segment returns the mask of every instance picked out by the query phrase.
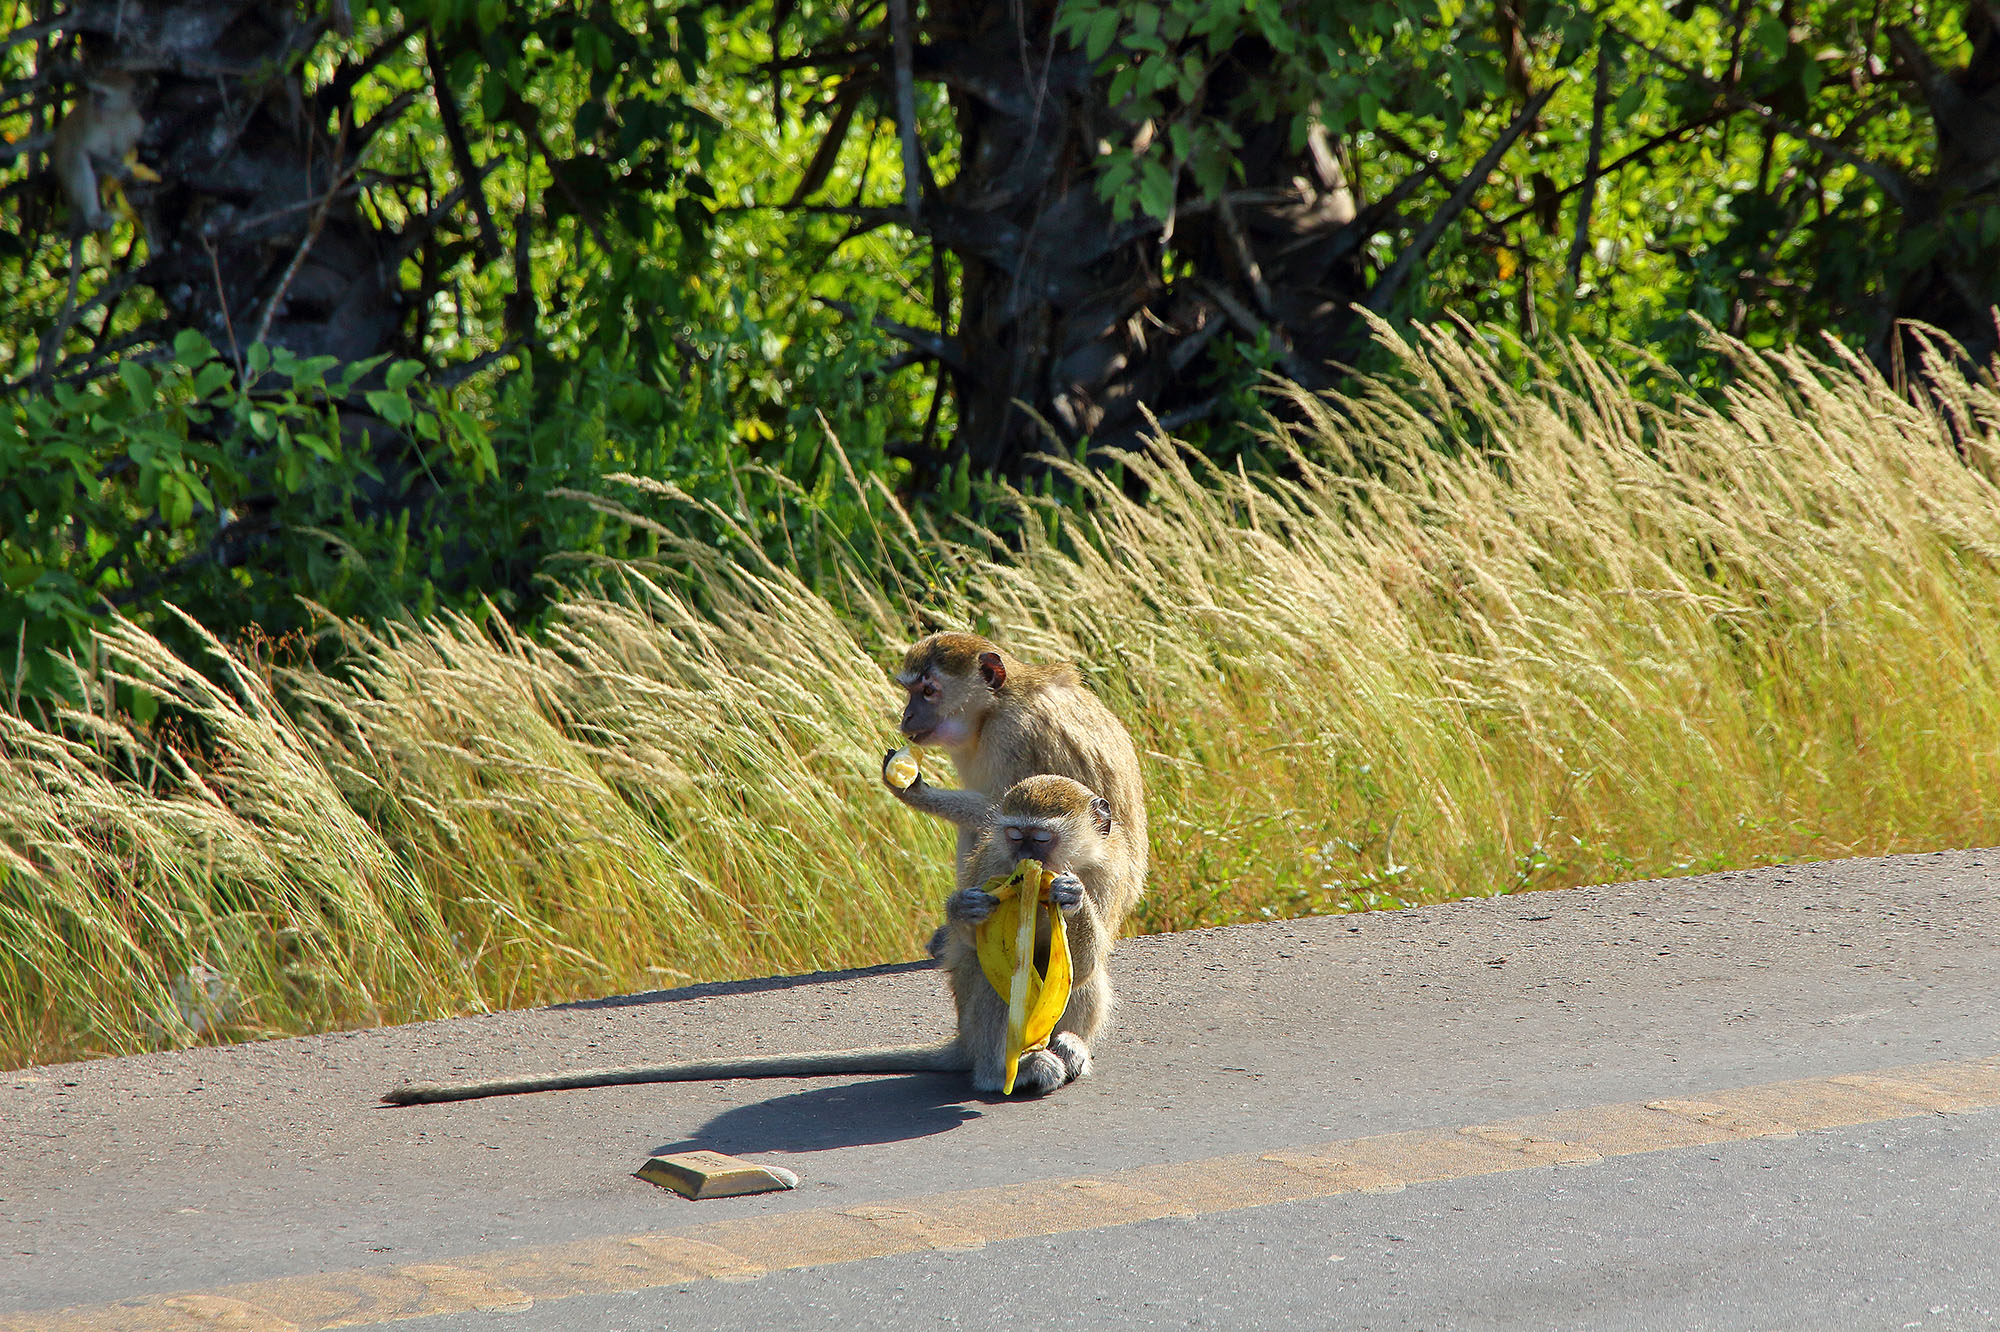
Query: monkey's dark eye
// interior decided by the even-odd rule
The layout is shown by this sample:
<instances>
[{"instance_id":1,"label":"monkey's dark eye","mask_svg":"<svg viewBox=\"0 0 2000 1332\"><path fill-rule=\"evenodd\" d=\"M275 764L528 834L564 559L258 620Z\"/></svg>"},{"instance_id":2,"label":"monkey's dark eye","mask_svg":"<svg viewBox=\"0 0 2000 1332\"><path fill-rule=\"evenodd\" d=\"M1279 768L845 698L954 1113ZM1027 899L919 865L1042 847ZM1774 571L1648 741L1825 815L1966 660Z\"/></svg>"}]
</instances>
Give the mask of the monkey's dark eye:
<instances>
[{"instance_id":1,"label":"monkey's dark eye","mask_svg":"<svg viewBox=\"0 0 2000 1332\"><path fill-rule=\"evenodd\" d=\"M928 683L921 687L921 695L926 701L933 702L937 701L941 695L941 691L937 685Z\"/></svg>"}]
</instances>

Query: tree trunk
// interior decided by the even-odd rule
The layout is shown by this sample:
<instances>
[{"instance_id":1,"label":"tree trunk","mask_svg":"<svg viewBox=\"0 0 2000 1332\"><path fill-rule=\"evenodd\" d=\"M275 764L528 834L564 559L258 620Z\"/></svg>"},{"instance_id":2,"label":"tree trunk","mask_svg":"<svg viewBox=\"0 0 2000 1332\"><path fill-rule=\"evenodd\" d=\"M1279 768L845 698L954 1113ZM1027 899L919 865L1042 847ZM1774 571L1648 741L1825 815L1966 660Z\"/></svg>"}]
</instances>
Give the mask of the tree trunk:
<instances>
[{"instance_id":1,"label":"tree trunk","mask_svg":"<svg viewBox=\"0 0 2000 1332\"><path fill-rule=\"evenodd\" d=\"M297 352L353 360L398 349L405 313L398 282L399 239L373 226L357 208L353 174L371 127L346 124L347 107L306 98L300 73L302 59L326 29L293 6L237 0L186 0L166 6L84 0L68 25L85 35L91 62L129 70L145 81L140 103L148 122L140 157L164 178L161 184L127 189L146 237L145 259L135 277L160 298L165 314L150 331L162 342L182 327L201 330L227 356L239 356L256 340Z\"/></svg>"},{"instance_id":2,"label":"tree trunk","mask_svg":"<svg viewBox=\"0 0 2000 1332\"><path fill-rule=\"evenodd\" d=\"M1289 152L1285 125L1245 126L1244 183L1229 199L1178 216L1171 233L1142 217L1120 225L1094 189L1098 143L1133 132L1109 105L1083 54L1051 38L1054 2L993 5L963 0L934 9L919 73L948 87L961 136L960 173L923 206L926 229L961 261L957 441L977 470L1019 476L1032 453L1088 436L1097 444L1129 444L1147 430L1146 410L1173 427L1200 420L1213 410L1216 334L1268 335L1285 372L1310 384L1325 381L1324 362L1353 352L1358 324L1348 304L1365 296L1354 202L1328 141L1317 135L1303 155ZM1254 78L1262 53L1241 52L1236 77Z\"/></svg>"},{"instance_id":3,"label":"tree trunk","mask_svg":"<svg viewBox=\"0 0 2000 1332\"><path fill-rule=\"evenodd\" d=\"M2000 17L1994 4L1981 2L1968 6L1967 29L1974 39L1967 65L1954 69L1939 68L1917 36L1901 28L1890 30L1891 51L1928 108L1935 129L1936 163L1928 175L1909 181L1902 222L1906 252L1934 255L1892 284L1871 352L1879 363L1905 362L1916 350L1907 332L1892 340L1891 330L1910 319L1942 329L1965 349L1975 364L1984 365L1999 349L1993 307L2000 299L2000 274L1995 273L1990 246L1968 250L1961 236L1987 234L1987 226L1967 225L1971 214L1993 215L2000 206Z\"/></svg>"}]
</instances>

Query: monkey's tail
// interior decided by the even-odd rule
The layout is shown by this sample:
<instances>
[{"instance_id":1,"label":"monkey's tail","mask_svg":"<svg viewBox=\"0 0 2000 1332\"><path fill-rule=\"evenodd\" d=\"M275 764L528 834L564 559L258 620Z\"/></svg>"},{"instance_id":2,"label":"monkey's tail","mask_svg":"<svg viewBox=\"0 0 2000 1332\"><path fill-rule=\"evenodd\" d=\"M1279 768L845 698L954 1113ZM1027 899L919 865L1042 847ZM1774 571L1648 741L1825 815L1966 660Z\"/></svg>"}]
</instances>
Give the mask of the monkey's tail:
<instances>
[{"instance_id":1,"label":"monkey's tail","mask_svg":"<svg viewBox=\"0 0 2000 1332\"><path fill-rule=\"evenodd\" d=\"M747 1078L805 1077L833 1075L971 1071L971 1062L955 1042L942 1045L899 1045L811 1053L732 1056L667 1064L579 1070L571 1073L456 1083L408 1083L383 1093L382 1102L394 1105L427 1104L534 1092L608 1086Z\"/></svg>"}]
</instances>

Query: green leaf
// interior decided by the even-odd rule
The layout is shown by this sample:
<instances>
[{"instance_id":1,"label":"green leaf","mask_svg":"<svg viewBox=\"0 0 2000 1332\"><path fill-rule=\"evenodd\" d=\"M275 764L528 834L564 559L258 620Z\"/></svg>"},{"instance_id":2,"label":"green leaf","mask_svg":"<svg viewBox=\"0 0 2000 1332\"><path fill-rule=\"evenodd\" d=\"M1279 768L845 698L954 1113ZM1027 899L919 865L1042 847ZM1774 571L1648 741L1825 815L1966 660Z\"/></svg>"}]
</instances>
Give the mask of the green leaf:
<instances>
[{"instance_id":1,"label":"green leaf","mask_svg":"<svg viewBox=\"0 0 2000 1332\"><path fill-rule=\"evenodd\" d=\"M216 357L217 353L206 337L197 330L186 328L177 333L174 340L175 359L181 365L191 369L200 366Z\"/></svg>"},{"instance_id":2,"label":"green leaf","mask_svg":"<svg viewBox=\"0 0 2000 1332\"><path fill-rule=\"evenodd\" d=\"M411 403L406 395L382 390L369 390L363 396L370 409L390 423L399 426L405 426L411 421L413 414Z\"/></svg>"},{"instance_id":3,"label":"green leaf","mask_svg":"<svg viewBox=\"0 0 2000 1332\"><path fill-rule=\"evenodd\" d=\"M212 360L202 366L191 382L191 388L199 399L209 399L232 380L233 372L227 364L219 360Z\"/></svg>"},{"instance_id":4,"label":"green leaf","mask_svg":"<svg viewBox=\"0 0 2000 1332\"><path fill-rule=\"evenodd\" d=\"M1775 62L1782 57L1789 42L1789 28L1777 14L1767 13L1760 17L1753 27L1751 37L1755 46L1761 50L1768 61Z\"/></svg>"},{"instance_id":5,"label":"green leaf","mask_svg":"<svg viewBox=\"0 0 2000 1332\"><path fill-rule=\"evenodd\" d=\"M1150 157L1140 162L1140 177L1138 191L1138 201L1141 208L1148 216L1164 221L1172 215L1174 200L1174 184L1172 176L1161 162Z\"/></svg>"},{"instance_id":6,"label":"green leaf","mask_svg":"<svg viewBox=\"0 0 2000 1332\"><path fill-rule=\"evenodd\" d=\"M1092 16L1085 44L1086 58L1094 63L1102 59L1111 46L1119 28L1119 15L1115 9L1107 7Z\"/></svg>"}]
</instances>

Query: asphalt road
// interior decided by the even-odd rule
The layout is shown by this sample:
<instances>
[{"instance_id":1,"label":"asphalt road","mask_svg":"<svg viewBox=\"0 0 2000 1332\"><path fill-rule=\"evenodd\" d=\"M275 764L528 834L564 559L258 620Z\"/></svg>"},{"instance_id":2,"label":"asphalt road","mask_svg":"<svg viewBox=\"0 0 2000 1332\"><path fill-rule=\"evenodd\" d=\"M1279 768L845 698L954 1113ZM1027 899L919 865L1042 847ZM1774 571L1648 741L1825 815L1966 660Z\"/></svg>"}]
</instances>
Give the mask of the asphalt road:
<instances>
[{"instance_id":1,"label":"asphalt road","mask_svg":"<svg viewBox=\"0 0 2000 1332\"><path fill-rule=\"evenodd\" d=\"M449 1022L0 1074L0 1332L205 1328L620 1329L786 1326L1840 1329L2000 1327L2000 850L1792 867L1130 940L1113 959L1124 1004L1093 1078L1042 1101L1001 1103L940 1075L603 1089L427 1107L377 1107L378 1092L403 1079L658 1060L725 1049L811 1049L930 1038L947 1015L936 974L911 968L715 986ZM768 1160L800 1173L797 1192L692 1203L631 1177L649 1154L693 1145Z\"/></svg>"}]
</instances>

